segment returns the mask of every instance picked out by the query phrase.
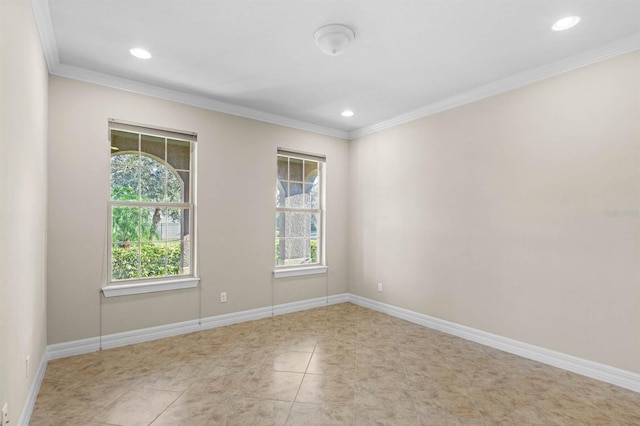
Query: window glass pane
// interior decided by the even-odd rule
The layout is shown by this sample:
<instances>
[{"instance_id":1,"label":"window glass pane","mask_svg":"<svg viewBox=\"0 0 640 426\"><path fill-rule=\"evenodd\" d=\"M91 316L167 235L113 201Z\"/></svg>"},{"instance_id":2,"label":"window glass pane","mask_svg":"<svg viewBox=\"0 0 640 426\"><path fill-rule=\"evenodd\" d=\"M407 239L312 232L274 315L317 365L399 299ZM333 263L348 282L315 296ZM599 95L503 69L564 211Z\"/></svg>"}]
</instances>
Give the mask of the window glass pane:
<instances>
[{"instance_id":1,"label":"window glass pane","mask_svg":"<svg viewBox=\"0 0 640 426\"><path fill-rule=\"evenodd\" d=\"M280 156L278 156L277 169L278 169L277 178L280 180L288 180L288 157Z\"/></svg>"},{"instance_id":2,"label":"window glass pane","mask_svg":"<svg viewBox=\"0 0 640 426\"><path fill-rule=\"evenodd\" d=\"M317 183L317 179L312 183L305 183L304 186L305 193L304 200L304 208L310 208L317 209L320 207L319 198L319 187Z\"/></svg>"},{"instance_id":3,"label":"window glass pane","mask_svg":"<svg viewBox=\"0 0 640 426\"><path fill-rule=\"evenodd\" d=\"M318 174L318 162L314 161L305 160L304 163L304 170L305 182L312 182L317 178Z\"/></svg>"},{"instance_id":4,"label":"window glass pane","mask_svg":"<svg viewBox=\"0 0 640 426\"><path fill-rule=\"evenodd\" d=\"M277 212L275 217L276 227L275 250L275 256L276 264L280 265L284 264L284 260L285 228L285 214Z\"/></svg>"},{"instance_id":5,"label":"window glass pane","mask_svg":"<svg viewBox=\"0 0 640 426\"><path fill-rule=\"evenodd\" d=\"M309 229L308 227L309 232L308 235L305 231L305 237L318 238L319 228L319 214L310 213L309 216Z\"/></svg>"},{"instance_id":6,"label":"window glass pane","mask_svg":"<svg viewBox=\"0 0 640 426\"><path fill-rule=\"evenodd\" d=\"M144 156L141 156L141 171L140 175L141 197L141 201L161 202L165 200L166 180L166 170L163 164L152 158Z\"/></svg>"},{"instance_id":7,"label":"window glass pane","mask_svg":"<svg viewBox=\"0 0 640 426\"><path fill-rule=\"evenodd\" d=\"M191 273L191 268L189 267L188 260L185 265L185 259L189 258L183 254L188 250L181 241L169 241L167 244L167 275L182 275Z\"/></svg>"},{"instance_id":8,"label":"window glass pane","mask_svg":"<svg viewBox=\"0 0 640 426\"><path fill-rule=\"evenodd\" d=\"M284 237L285 235L284 231L285 227L285 213L276 213L276 237Z\"/></svg>"},{"instance_id":9,"label":"window glass pane","mask_svg":"<svg viewBox=\"0 0 640 426\"><path fill-rule=\"evenodd\" d=\"M167 257L168 252L166 242L154 243L149 242L141 244L141 262L140 266L141 272L141 277L153 277L166 275Z\"/></svg>"},{"instance_id":10,"label":"window glass pane","mask_svg":"<svg viewBox=\"0 0 640 426\"><path fill-rule=\"evenodd\" d=\"M303 182L303 160L294 158L289 158L289 180L294 181Z\"/></svg>"},{"instance_id":11,"label":"window glass pane","mask_svg":"<svg viewBox=\"0 0 640 426\"><path fill-rule=\"evenodd\" d=\"M112 245L112 251L111 280L120 280L124 279L137 278L140 264L139 248L139 244L135 243L125 245L115 244Z\"/></svg>"},{"instance_id":12,"label":"window glass pane","mask_svg":"<svg viewBox=\"0 0 640 426\"><path fill-rule=\"evenodd\" d=\"M138 152L139 150L138 140L139 136L138 134L115 130L111 130L111 154L126 153L124 152L131 151Z\"/></svg>"},{"instance_id":13,"label":"window glass pane","mask_svg":"<svg viewBox=\"0 0 640 426\"><path fill-rule=\"evenodd\" d=\"M123 246L128 246L130 243L139 242L139 235L140 213L138 207L114 206L112 209L112 243Z\"/></svg>"},{"instance_id":14,"label":"window glass pane","mask_svg":"<svg viewBox=\"0 0 640 426\"><path fill-rule=\"evenodd\" d=\"M192 210L188 208L182 210L183 214L182 221L182 238L187 238L190 234L190 229L191 229L190 225L192 222L193 217L192 216Z\"/></svg>"},{"instance_id":15,"label":"window glass pane","mask_svg":"<svg viewBox=\"0 0 640 426\"><path fill-rule=\"evenodd\" d=\"M285 212L285 237L302 237L310 234L310 214L306 213L290 212Z\"/></svg>"},{"instance_id":16,"label":"window glass pane","mask_svg":"<svg viewBox=\"0 0 640 426\"><path fill-rule=\"evenodd\" d=\"M306 239L297 238L293 239L289 239L286 241L285 256L285 260L286 264L297 264L310 263L311 260L310 255L310 240Z\"/></svg>"},{"instance_id":17,"label":"window glass pane","mask_svg":"<svg viewBox=\"0 0 640 426\"><path fill-rule=\"evenodd\" d=\"M139 156L136 154L120 154L111 156L110 184L111 192L111 200L125 201L138 201L139 169Z\"/></svg>"},{"instance_id":18,"label":"window glass pane","mask_svg":"<svg viewBox=\"0 0 640 426\"><path fill-rule=\"evenodd\" d=\"M167 161L174 169L183 170L190 170L190 160L191 144L187 141L168 139L167 142Z\"/></svg>"},{"instance_id":19,"label":"window glass pane","mask_svg":"<svg viewBox=\"0 0 640 426\"><path fill-rule=\"evenodd\" d=\"M186 171L177 171L177 182L180 186L180 194L176 201L174 201L174 197L177 193L176 194L176 189L172 187L173 183L169 179L168 192L169 198L168 202L179 202L190 203L190 172Z\"/></svg>"},{"instance_id":20,"label":"window glass pane","mask_svg":"<svg viewBox=\"0 0 640 426\"><path fill-rule=\"evenodd\" d=\"M141 231L140 236L140 241L145 242L156 241L162 239L160 232L162 220L165 215L164 209L160 208L148 207L140 209L140 227Z\"/></svg>"},{"instance_id":21,"label":"window glass pane","mask_svg":"<svg viewBox=\"0 0 640 426\"><path fill-rule=\"evenodd\" d=\"M285 205L286 194L287 186L287 182L285 181L277 181L276 184L276 191L275 195L276 199L276 206L279 207L284 207Z\"/></svg>"},{"instance_id":22,"label":"window glass pane","mask_svg":"<svg viewBox=\"0 0 640 426\"><path fill-rule=\"evenodd\" d=\"M318 263L318 239L312 239L311 238L310 243L311 263Z\"/></svg>"},{"instance_id":23,"label":"window glass pane","mask_svg":"<svg viewBox=\"0 0 640 426\"><path fill-rule=\"evenodd\" d=\"M169 208L166 211L166 220L163 224L163 228L161 232L162 237L166 239L168 248L167 257L168 264L167 274L172 275L190 274L191 263L191 250L189 228L191 209Z\"/></svg>"},{"instance_id":24,"label":"window glass pane","mask_svg":"<svg viewBox=\"0 0 640 426\"><path fill-rule=\"evenodd\" d=\"M289 193L285 200L285 207L298 208L304 208L304 204L303 183L289 183Z\"/></svg>"},{"instance_id":25,"label":"window glass pane","mask_svg":"<svg viewBox=\"0 0 640 426\"><path fill-rule=\"evenodd\" d=\"M152 136L143 134L141 137L141 153L148 156L156 159L161 162L165 162L165 139L161 137Z\"/></svg>"},{"instance_id":26,"label":"window glass pane","mask_svg":"<svg viewBox=\"0 0 640 426\"><path fill-rule=\"evenodd\" d=\"M167 202L173 202L178 203L183 201L183 192L184 192L182 180L180 176L176 173L172 172L171 170L167 170Z\"/></svg>"},{"instance_id":27,"label":"window glass pane","mask_svg":"<svg viewBox=\"0 0 640 426\"><path fill-rule=\"evenodd\" d=\"M163 221L162 228L161 232L162 238L170 240L181 240L184 234L182 224L185 213L189 211L184 209L178 208L171 208L166 210L166 221Z\"/></svg>"}]
</instances>

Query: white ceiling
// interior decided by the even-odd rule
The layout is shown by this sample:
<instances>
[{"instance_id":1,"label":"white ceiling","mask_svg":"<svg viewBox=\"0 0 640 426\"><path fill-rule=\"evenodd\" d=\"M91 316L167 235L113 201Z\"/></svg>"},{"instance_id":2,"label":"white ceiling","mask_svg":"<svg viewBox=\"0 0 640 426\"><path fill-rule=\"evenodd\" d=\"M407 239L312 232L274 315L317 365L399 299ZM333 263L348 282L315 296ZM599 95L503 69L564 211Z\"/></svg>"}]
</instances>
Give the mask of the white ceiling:
<instances>
[{"instance_id":1,"label":"white ceiling","mask_svg":"<svg viewBox=\"0 0 640 426\"><path fill-rule=\"evenodd\" d=\"M51 73L76 78L245 116L347 138L353 137L503 91L605 58L640 48L640 0L194 0L31 0ZM347 52L339 56L324 56L313 43L314 30L328 23L342 23L355 30L355 40ZM564 33L551 31L552 23L568 15L580 15L581 23ZM134 58L127 51L133 47L145 47L154 57L146 61ZM347 107L356 113L352 118L342 118L339 113Z\"/></svg>"}]
</instances>

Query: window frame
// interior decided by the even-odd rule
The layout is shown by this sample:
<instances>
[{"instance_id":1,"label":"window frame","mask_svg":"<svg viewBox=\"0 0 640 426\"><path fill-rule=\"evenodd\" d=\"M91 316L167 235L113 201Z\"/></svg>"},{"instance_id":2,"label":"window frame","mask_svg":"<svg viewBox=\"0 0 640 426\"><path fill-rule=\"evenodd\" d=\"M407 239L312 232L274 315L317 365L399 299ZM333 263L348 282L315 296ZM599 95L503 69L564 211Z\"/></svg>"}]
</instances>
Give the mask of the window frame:
<instances>
[{"instance_id":1,"label":"window frame","mask_svg":"<svg viewBox=\"0 0 640 426\"><path fill-rule=\"evenodd\" d=\"M278 185L277 160L280 156L302 160L314 161L318 163L318 170L317 175L319 190L318 209L310 208L280 207L279 208L276 201L275 214L290 212L310 213L318 215L317 250L317 262L308 264L284 265L279 265L275 264L273 272L274 278L280 278L309 275L324 274L329 270L326 261L326 156L322 155L278 147L276 155L276 176L275 174L276 185ZM274 227L274 243L277 237L277 227ZM275 258L275 247L274 249L274 260ZM286 182L291 182L288 178Z\"/></svg>"},{"instance_id":2,"label":"window frame","mask_svg":"<svg viewBox=\"0 0 640 426\"><path fill-rule=\"evenodd\" d=\"M107 199L106 267L107 274L105 278L106 284L100 289L105 297L110 297L197 287L200 280L197 250L197 205L196 201L197 187L196 171L197 155L197 133L158 127L118 120L108 119L108 141L111 148L112 131L121 131L156 137L165 138L165 160L161 160L165 167L173 167L166 161L167 139L186 141L190 143L188 202L173 203L165 201L159 202L147 201L111 200L111 164L113 153L109 151L108 160L109 177ZM159 276L113 280L112 271L113 227L113 210L115 206L140 207L188 209L189 213L189 255L190 269L189 274ZM140 144L137 152L142 154ZM148 154L148 158L154 158L152 154Z\"/></svg>"}]
</instances>

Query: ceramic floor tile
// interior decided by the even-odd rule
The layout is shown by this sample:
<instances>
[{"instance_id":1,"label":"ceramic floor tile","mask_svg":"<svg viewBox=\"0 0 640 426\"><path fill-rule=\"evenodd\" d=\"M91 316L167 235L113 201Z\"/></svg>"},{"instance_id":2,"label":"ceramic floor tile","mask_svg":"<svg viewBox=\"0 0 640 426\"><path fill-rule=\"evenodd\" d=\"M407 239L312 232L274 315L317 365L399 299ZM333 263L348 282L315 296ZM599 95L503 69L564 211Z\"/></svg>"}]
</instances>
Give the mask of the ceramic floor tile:
<instances>
[{"instance_id":1,"label":"ceramic floor tile","mask_svg":"<svg viewBox=\"0 0 640 426\"><path fill-rule=\"evenodd\" d=\"M386 409L414 409L414 404L413 397L407 385L402 382L374 382L370 381L366 382L357 379L355 387L355 396L354 400L356 404L366 406L371 408Z\"/></svg>"},{"instance_id":2,"label":"ceramic floor tile","mask_svg":"<svg viewBox=\"0 0 640 426\"><path fill-rule=\"evenodd\" d=\"M438 417L446 416L476 419L483 418L483 412L477 408L477 401L473 401L461 390L457 388L449 388L445 386L439 386L435 385L432 389L413 392L416 408L420 413L424 413L427 417L431 416ZM496 420L501 420L506 416L503 412L504 406L500 405L503 401L499 401L490 406L482 406L488 409L494 408L497 416Z\"/></svg>"},{"instance_id":3,"label":"ceramic floor tile","mask_svg":"<svg viewBox=\"0 0 640 426\"><path fill-rule=\"evenodd\" d=\"M455 337L348 303L335 305L52 361L48 365L31 418L31 425L48 425L141 424L168 425L249 424L253 425L312 424L375 424L468 425L640 425L640 397L636 393Z\"/></svg>"},{"instance_id":4,"label":"ceramic floor tile","mask_svg":"<svg viewBox=\"0 0 640 426\"><path fill-rule=\"evenodd\" d=\"M304 374L299 373L279 372L269 370L260 372L253 376L242 392L242 396L258 399L266 399L286 401L293 401L295 398L303 378Z\"/></svg>"},{"instance_id":5,"label":"ceramic floor tile","mask_svg":"<svg viewBox=\"0 0 640 426\"><path fill-rule=\"evenodd\" d=\"M329 425L350 425L354 424L354 409L352 404L312 404L295 402L293 406L286 424L288 426Z\"/></svg>"},{"instance_id":6,"label":"ceramic floor tile","mask_svg":"<svg viewBox=\"0 0 640 426\"><path fill-rule=\"evenodd\" d=\"M182 425L197 426L205 426L222 424L229 407L229 401L223 397L212 395L193 394L189 392L185 392L168 407L152 424L152 426L178 426Z\"/></svg>"},{"instance_id":7,"label":"ceramic floor tile","mask_svg":"<svg viewBox=\"0 0 640 426\"><path fill-rule=\"evenodd\" d=\"M32 426L67 426L71 425L78 426L105 426L105 423L97 423L81 418L76 417L56 416L46 414L42 414L34 413L31 418L29 425Z\"/></svg>"},{"instance_id":8,"label":"ceramic floor tile","mask_svg":"<svg viewBox=\"0 0 640 426\"><path fill-rule=\"evenodd\" d=\"M307 369L307 373L313 374L336 375L355 374L356 357L355 353L325 352L314 352Z\"/></svg>"},{"instance_id":9,"label":"ceramic floor tile","mask_svg":"<svg viewBox=\"0 0 640 426\"><path fill-rule=\"evenodd\" d=\"M284 352L277 352L272 354L267 357L263 365L264 368L269 368L274 371L290 372L305 373L309 364L312 354L308 352L297 352L288 351Z\"/></svg>"},{"instance_id":10,"label":"ceramic floor tile","mask_svg":"<svg viewBox=\"0 0 640 426\"><path fill-rule=\"evenodd\" d=\"M259 367L264 361L268 355L268 351L241 347L235 347L219 357L219 365L229 367L241 368L254 367Z\"/></svg>"},{"instance_id":11,"label":"ceramic floor tile","mask_svg":"<svg viewBox=\"0 0 640 426\"><path fill-rule=\"evenodd\" d=\"M148 425L181 395L181 392L166 391L140 388L136 388L129 391L112 404L99 412L91 419L95 422L126 426Z\"/></svg>"},{"instance_id":12,"label":"ceramic floor tile","mask_svg":"<svg viewBox=\"0 0 640 426\"><path fill-rule=\"evenodd\" d=\"M136 384L136 386L146 388L160 390L178 391L182 392L188 389L192 383L196 382L201 372L201 367L199 363L190 362L151 372L141 377Z\"/></svg>"},{"instance_id":13,"label":"ceramic floor tile","mask_svg":"<svg viewBox=\"0 0 640 426\"><path fill-rule=\"evenodd\" d=\"M420 422L416 411L407 409L393 409L383 410L373 409L369 407L356 407L354 417L356 426L367 426L371 425L384 426L420 426Z\"/></svg>"},{"instance_id":14,"label":"ceramic floor tile","mask_svg":"<svg viewBox=\"0 0 640 426\"><path fill-rule=\"evenodd\" d=\"M216 395L227 398L237 395L248 385L250 380L255 375L255 370L246 368L237 368L220 366L207 374L203 375L196 382L195 380L187 390L191 393L199 393L211 395Z\"/></svg>"},{"instance_id":15,"label":"ceramic floor tile","mask_svg":"<svg viewBox=\"0 0 640 426\"><path fill-rule=\"evenodd\" d=\"M558 398L550 399L544 399L535 403L544 413L547 418L554 424L572 424L607 425L615 424L612 418L606 415L603 411L596 407L588 404L569 395Z\"/></svg>"},{"instance_id":16,"label":"ceramic floor tile","mask_svg":"<svg viewBox=\"0 0 640 426\"><path fill-rule=\"evenodd\" d=\"M90 382L67 381L61 380L44 378L33 412L33 418L38 420L35 424L45 424L49 422L55 423L55 419L73 418L88 421L96 412L110 404L129 390L131 385L131 381L112 380L104 381L97 380Z\"/></svg>"},{"instance_id":17,"label":"ceramic floor tile","mask_svg":"<svg viewBox=\"0 0 640 426\"><path fill-rule=\"evenodd\" d=\"M352 403L354 398L354 376L333 376L306 374L304 377L296 398L296 402L323 404L340 403Z\"/></svg>"},{"instance_id":18,"label":"ceramic floor tile","mask_svg":"<svg viewBox=\"0 0 640 426\"><path fill-rule=\"evenodd\" d=\"M284 425L291 409L292 402L269 400L262 400L258 399L241 397L234 401L228 411L223 424L230 426L242 426L246 425L259 426Z\"/></svg>"}]
</instances>

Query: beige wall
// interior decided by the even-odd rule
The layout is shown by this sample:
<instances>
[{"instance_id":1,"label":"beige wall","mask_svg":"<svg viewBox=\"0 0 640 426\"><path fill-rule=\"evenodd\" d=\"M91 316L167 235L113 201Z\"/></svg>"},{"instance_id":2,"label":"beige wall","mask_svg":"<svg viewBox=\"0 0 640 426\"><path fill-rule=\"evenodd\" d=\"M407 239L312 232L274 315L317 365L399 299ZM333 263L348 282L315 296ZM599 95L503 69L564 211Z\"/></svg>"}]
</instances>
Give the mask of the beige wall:
<instances>
[{"instance_id":1,"label":"beige wall","mask_svg":"<svg viewBox=\"0 0 640 426\"><path fill-rule=\"evenodd\" d=\"M58 77L50 77L49 221L48 322L48 342L55 343L188 320L198 318L201 298L201 315L205 317L346 292L348 268L348 142L342 140L219 113ZM107 126L109 118L198 132L197 162L199 250L202 292L198 289L101 299L98 292L108 272L104 268L109 178L109 150ZM327 155L327 246L329 275L273 280L275 220L274 187L276 172L276 150L278 146ZM223 291L228 292L228 303L220 304L218 294Z\"/></svg>"},{"instance_id":2,"label":"beige wall","mask_svg":"<svg viewBox=\"0 0 640 426\"><path fill-rule=\"evenodd\" d=\"M640 190L640 51L570 72L511 92L383 131L351 142L350 292L464 325L640 373ZM626 217L608 217L608 210L630 209ZM384 283L384 293L376 292L377 282Z\"/></svg>"},{"instance_id":3,"label":"beige wall","mask_svg":"<svg viewBox=\"0 0 640 426\"><path fill-rule=\"evenodd\" d=\"M46 182L47 122L47 70L29 2L25 0L3 0L0 4L0 236L0 406L8 402L10 425L16 425L25 404L28 391L34 379L44 352L46 341L45 271L46 267L46 214L47 192ZM25 359L30 356L30 366L27 372Z\"/></svg>"}]
</instances>

